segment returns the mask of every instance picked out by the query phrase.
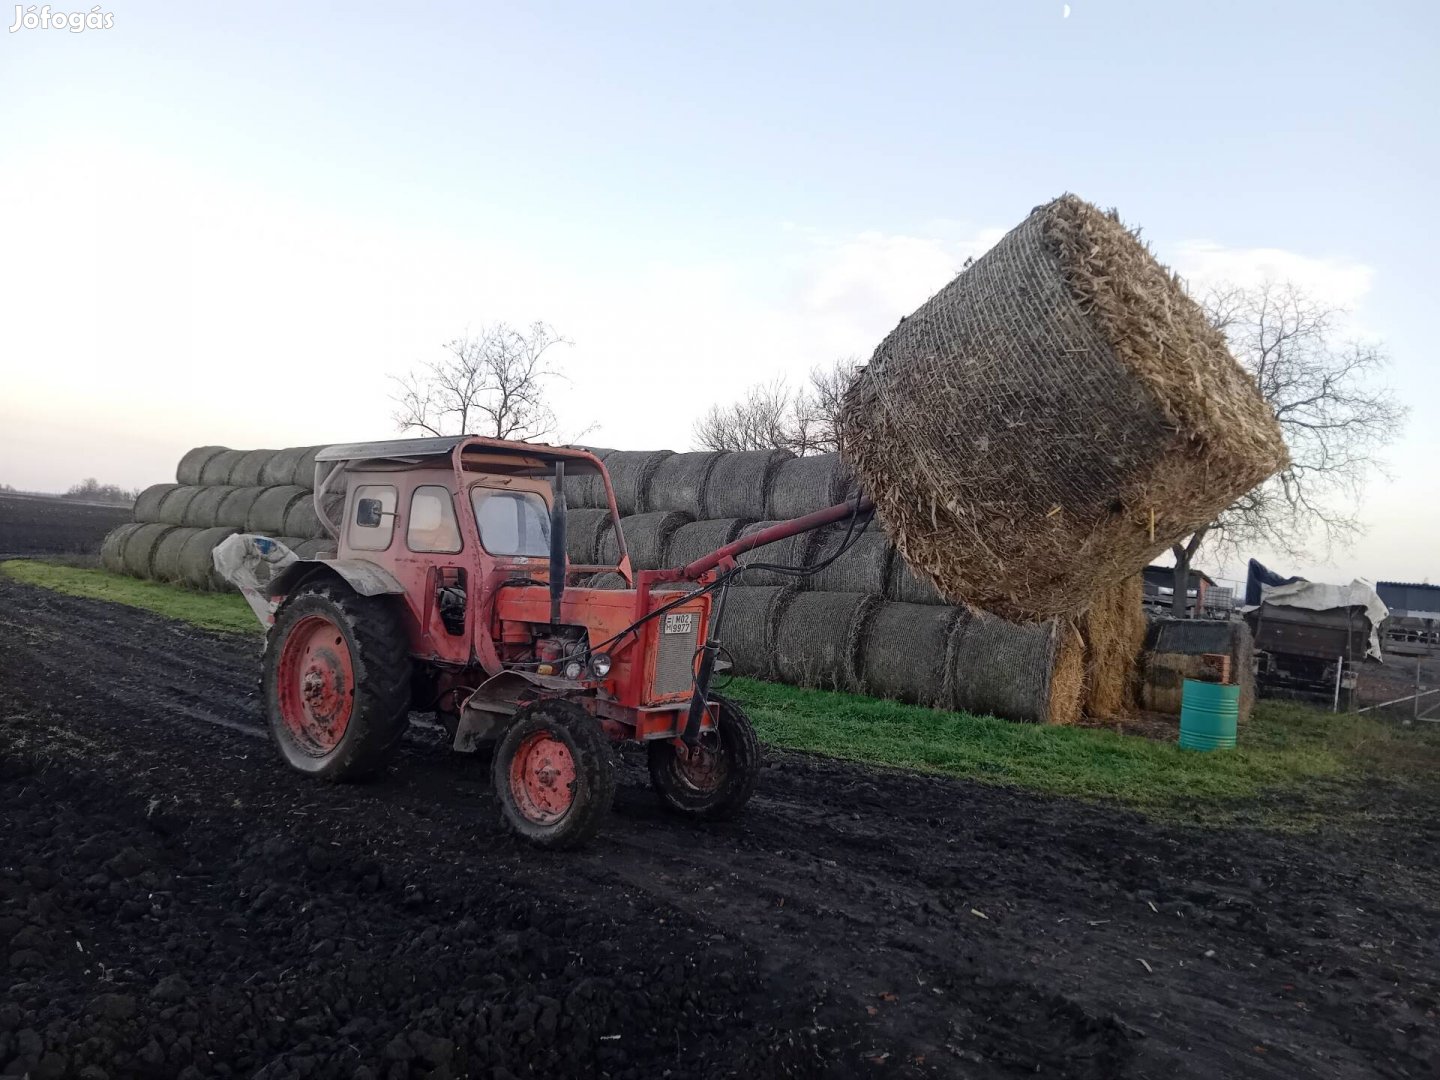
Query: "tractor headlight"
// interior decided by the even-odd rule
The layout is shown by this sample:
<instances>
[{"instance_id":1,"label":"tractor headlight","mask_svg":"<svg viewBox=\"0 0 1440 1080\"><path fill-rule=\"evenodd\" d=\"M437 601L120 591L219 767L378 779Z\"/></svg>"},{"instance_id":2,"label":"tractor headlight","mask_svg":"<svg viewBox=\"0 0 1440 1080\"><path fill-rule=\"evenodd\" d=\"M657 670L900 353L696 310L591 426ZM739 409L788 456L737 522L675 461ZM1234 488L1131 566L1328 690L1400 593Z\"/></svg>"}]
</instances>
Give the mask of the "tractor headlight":
<instances>
[{"instance_id":1,"label":"tractor headlight","mask_svg":"<svg viewBox=\"0 0 1440 1080\"><path fill-rule=\"evenodd\" d=\"M593 674L596 678L604 678L609 674L612 664L611 658L608 654L602 653L595 653L590 658L590 667Z\"/></svg>"},{"instance_id":2,"label":"tractor headlight","mask_svg":"<svg viewBox=\"0 0 1440 1080\"><path fill-rule=\"evenodd\" d=\"M565 665L564 672L565 678L572 680L579 680L583 672L583 668L581 664L578 660L572 660Z\"/></svg>"}]
</instances>

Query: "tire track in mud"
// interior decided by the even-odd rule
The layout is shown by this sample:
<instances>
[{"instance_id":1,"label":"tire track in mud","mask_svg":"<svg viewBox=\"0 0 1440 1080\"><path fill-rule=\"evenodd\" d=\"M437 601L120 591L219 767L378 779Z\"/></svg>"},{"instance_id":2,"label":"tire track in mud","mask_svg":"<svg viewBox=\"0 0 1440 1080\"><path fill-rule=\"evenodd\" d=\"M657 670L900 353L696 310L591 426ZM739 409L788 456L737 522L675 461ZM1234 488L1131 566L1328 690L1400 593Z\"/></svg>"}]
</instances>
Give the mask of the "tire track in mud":
<instances>
[{"instance_id":1,"label":"tire track in mud","mask_svg":"<svg viewBox=\"0 0 1440 1080\"><path fill-rule=\"evenodd\" d=\"M276 842L363 820L362 835L340 841L355 858L378 859L424 891L503 889L507 896L531 897L606 930L587 939L560 936L577 958L639 947L645 963L684 965L714 974L717 955L750 980L730 1007L823 1033L803 1036L795 1061L781 1054L775 1034L741 1026L728 1056L711 1044L694 1059L711 1076L760 1054L770 1067L839 1075L883 1069L886 1074L1113 1076L1415 1076L1439 1061L1436 1037L1421 1024L1439 1002L1436 875L1375 838L1308 838L1161 828L1125 812L934 778L867 769L803 755L772 751L757 797L740 822L692 827L666 815L648 790L640 755L623 753L616 812L593 848L560 858L522 849L500 833L483 763L448 754L431 732L414 731L385 782L343 789L306 783L284 771L269 748L258 748L257 645L196 631L138 612L0 583L0 666L6 723L59 745L64 730L110 748L93 766L146 798L193 803ZM669 952L646 953L646 941L663 931Z\"/></svg>"}]
</instances>

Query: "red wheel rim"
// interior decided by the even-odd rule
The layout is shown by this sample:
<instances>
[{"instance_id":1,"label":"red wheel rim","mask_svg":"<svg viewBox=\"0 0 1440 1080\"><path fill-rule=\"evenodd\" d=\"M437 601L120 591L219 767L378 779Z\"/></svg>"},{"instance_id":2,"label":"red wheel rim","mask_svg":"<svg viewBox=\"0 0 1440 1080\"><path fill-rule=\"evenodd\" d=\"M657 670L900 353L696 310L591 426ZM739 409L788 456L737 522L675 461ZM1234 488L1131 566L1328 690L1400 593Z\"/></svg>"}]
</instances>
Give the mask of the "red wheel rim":
<instances>
[{"instance_id":1,"label":"red wheel rim","mask_svg":"<svg viewBox=\"0 0 1440 1080\"><path fill-rule=\"evenodd\" d=\"M718 737L712 732L704 732L699 744L692 748L677 739L674 745L674 763L675 775L689 787L698 793L709 794L719 790L728 772L728 767L723 749L718 744Z\"/></svg>"},{"instance_id":2,"label":"red wheel rim","mask_svg":"<svg viewBox=\"0 0 1440 1080\"><path fill-rule=\"evenodd\" d=\"M353 709L354 681L352 658L342 633L334 622L322 615L309 615L293 625L282 644L278 667L280 715L285 729L296 746L309 755L321 757L336 749L347 729Z\"/></svg>"},{"instance_id":3,"label":"red wheel rim","mask_svg":"<svg viewBox=\"0 0 1440 1080\"><path fill-rule=\"evenodd\" d=\"M515 806L527 820L540 825L552 824L564 817L574 803L577 775L573 756L568 746L547 731L536 731L523 738L510 763L509 774L511 795Z\"/></svg>"}]
</instances>

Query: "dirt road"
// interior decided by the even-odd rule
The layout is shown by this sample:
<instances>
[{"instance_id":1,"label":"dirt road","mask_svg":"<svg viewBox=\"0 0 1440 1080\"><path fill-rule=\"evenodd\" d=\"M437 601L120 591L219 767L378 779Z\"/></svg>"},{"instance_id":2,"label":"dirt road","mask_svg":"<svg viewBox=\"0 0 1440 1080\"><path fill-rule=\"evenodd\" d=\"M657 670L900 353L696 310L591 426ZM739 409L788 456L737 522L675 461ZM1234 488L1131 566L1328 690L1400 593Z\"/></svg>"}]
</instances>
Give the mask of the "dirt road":
<instances>
[{"instance_id":1,"label":"dirt road","mask_svg":"<svg viewBox=\"0 0 1440 1080\"><path fill-rule=\"evenodd\" d=\"M1440 1074L1440 796L1367 791L1374 818L1362 831L1301 836L1160 827L1125 813L973 784L878 771L773 751L750 813L738 823L695 829L662 813L637 760L626 759L615 814L594 846L580 854L548 855L520 847L500 833L483 769L417 731L387 778L367 786L323 787L284 771L258 732L256 646L126 609L0 582L0 1075L106 1077L700 1076L1428 1077Z\"/></svg>"}]
</instances>

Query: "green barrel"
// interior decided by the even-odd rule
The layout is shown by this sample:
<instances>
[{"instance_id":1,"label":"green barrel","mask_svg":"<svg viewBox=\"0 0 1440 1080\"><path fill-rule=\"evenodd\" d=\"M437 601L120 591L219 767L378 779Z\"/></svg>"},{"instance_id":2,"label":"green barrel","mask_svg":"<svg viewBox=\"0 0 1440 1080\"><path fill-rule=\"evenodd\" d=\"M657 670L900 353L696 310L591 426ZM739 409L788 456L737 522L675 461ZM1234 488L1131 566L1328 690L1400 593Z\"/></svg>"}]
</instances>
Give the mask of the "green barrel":
<instances>
[{"instance_id":1,"label":"green barrel","mask_svg":"<svg viewBox=\"0 0 1440 1080\"><path fill-rule=\"evenodd\" d=\"M1185 679L1183 689L1179 742L1182 748L1207 751L1224 748L1235 748L1236 742L1240 686Z\"/></svg>"}]
</instances>

